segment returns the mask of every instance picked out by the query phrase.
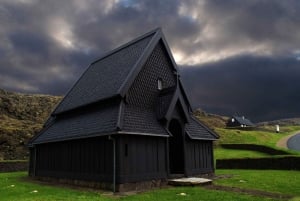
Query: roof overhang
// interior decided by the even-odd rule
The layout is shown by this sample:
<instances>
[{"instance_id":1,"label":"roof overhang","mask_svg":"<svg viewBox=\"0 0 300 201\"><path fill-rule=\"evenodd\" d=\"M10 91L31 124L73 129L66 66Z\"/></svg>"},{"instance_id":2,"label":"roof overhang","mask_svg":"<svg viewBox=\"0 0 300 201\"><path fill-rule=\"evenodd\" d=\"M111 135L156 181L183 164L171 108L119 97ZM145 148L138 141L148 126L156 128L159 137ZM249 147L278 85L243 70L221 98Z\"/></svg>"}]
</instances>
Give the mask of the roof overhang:
<instances>
[{"instance_id":1,"label":"roof overhang","mask_svg":"<svg viewBox=\"0 0 300 201\"><path fill-rule=\"evenodd\" d=\"M211 141L215 141L218 139L216 138L205 138L195 137L191 135L190 134L188 131L185 131L185 132L190 139L195 140L204 140Z\"/></svg>"}]
</instances>

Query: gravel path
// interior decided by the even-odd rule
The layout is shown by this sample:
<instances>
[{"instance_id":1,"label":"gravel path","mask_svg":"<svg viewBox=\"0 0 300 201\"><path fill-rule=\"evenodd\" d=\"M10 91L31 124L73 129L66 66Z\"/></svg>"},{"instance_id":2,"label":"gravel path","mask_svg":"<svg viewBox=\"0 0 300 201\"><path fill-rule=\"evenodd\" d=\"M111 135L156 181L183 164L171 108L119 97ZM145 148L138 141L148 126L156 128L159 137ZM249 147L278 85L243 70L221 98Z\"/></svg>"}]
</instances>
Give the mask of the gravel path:
<instances>
[{"instance_id":1,"label":"gravel path","mask_svg":"<svg viewBox=\"0 0 300 201\"><path fill-rule=\"evenodd\" d=\"M278 147L284 148L288 149L287 143L290 138L300 133L299 132L299 131L296 132L290 135L284 137L279 140L276 145Z\"/></svg>"},{"instance_id":2,"label":"gravel path","mask_svg":"<svg viewBox=\"0 0 300 201\"><path fill-rule=\"evenodd\" d=\"M300 133L296 134L298 135L293 136L290 138L289 139L287 143L288 148L292 150L300 151Z\"/></svg>"}]
</instances>

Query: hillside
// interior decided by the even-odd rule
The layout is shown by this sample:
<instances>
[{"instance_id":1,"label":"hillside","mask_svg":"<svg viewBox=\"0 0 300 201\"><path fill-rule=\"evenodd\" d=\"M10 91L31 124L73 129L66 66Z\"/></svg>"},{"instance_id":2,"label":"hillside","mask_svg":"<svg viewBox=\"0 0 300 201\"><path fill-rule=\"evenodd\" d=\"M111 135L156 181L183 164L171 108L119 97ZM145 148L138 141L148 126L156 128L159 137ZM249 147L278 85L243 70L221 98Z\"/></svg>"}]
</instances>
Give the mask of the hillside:
<instances>
[{"instance_id":1,"label":"hillside","mask_svg":"<svg viewBox=\"0 0 300 201\"><path fill-rule=\"evenodd\" d=\"M0 89L0 160L25 159L27 158L28 153L27 149L25 145L32 136L41 129L44 122L48 117L51 112L54 108L57 103L61 100L61 97L52 96L46 95L32 95L8 92L4 90Z\"/></svg>"},{"instance_id":2,"label":"hillside","mask_svg":"<svg viewBox=\"0 0 300 201\"><path fill-rule=\"evenodd\" d=\"M214 130L217 128L225 128L226 126L227 120L228 122L229 117L217 115L215 114L206 113L206 112L200 109L197 109L194 113L195 116L202 122L211 129Z\"/></svg>"},{"instance_id":3,"label":"hillside","mask_svg":"<svg viewBox=\"0 0 300 201\"><path fill-rule=\"evenodd\" d=\"M289 126L294 125L292 126L300 125L300 118L289 118L285 119L275 120L267 122L262 122L258 123L258 125L263 126L269 126L276 125L285 126Z\"/></svg>"}]
</instances>

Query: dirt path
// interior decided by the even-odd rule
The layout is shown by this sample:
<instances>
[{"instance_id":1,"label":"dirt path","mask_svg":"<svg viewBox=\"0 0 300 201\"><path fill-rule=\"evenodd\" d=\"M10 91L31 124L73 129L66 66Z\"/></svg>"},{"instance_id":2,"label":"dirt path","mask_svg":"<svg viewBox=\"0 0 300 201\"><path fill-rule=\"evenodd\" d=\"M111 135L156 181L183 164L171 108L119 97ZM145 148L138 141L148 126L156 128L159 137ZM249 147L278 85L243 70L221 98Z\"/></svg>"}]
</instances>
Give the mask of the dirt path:
<instances>
[{"instance_id":1,"label":"dirt path","mask_svg":"<svg viewBox=\"0 0 300 201\"><path fill-rule=\"evenodd\" d=\"M273 193L259 190L249 189L241 189L243 188L225 186L216 185L212 184L214 185L210 185L204 186L204 188L212 190L217 190L233 192L237 193L241 193L255 196L264 197L275 199L289 200L290 199L294 197L295 196L283 194L277 193Z\"/></svg>"},{"instance_id":2,"label":"dirt path","mask_svg":"<svg viewBox=\"0 0 300 201\"><path fill-rule=\"evenodd\" d=\"M300 131L298 131L290 135L284 137L279 140L276 145L277 147L284 148L288 149L287 145L287 141L292 137L295 135L299 134L300 132Z\"/></svg>"}]
</instances>

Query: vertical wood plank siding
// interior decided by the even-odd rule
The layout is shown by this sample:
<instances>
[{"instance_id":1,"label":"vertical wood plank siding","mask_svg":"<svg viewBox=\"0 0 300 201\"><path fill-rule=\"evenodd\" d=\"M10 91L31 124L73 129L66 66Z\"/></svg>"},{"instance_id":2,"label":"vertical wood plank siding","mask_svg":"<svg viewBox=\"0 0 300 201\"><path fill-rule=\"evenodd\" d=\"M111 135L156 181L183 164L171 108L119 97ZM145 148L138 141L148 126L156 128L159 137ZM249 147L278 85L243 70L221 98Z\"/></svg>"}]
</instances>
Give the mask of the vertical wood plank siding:
<instances>
[{"instance_id":1,"label":"vertical wood plank siding","mask_svg":"<svg viewBox=\"0 0 300 201\"><path fill-rule=\"evenodd\" d=\"M29 169L28 173L29 171L29 176L34 176L34 171L35 155L35 151L33 147L29 148L29 155L30 153L29 162Z\"/></svg>"},{"instance_id":2,"label":"vertical wood plank siding","mask_svg":"<svg viewBox=\"0 0 300 201\"><path fill-rule=\"evenodd\" d=\"M214 172L213 159L213 150L212 141L194 140L187 139L186 142L187 146L186 147L186 164L187 168L186 168L188 176L206 173L210 173Z\"/></svg>"},{"instance_id":3,"label":"vertical wood plank siding","mask_svg":"<svg viewBox=\"0 0 300 201\"><path fill-rule=\"evenodd\" d=\"M167 167L166 162L167 162L165 149L166 143L166 138L146 136L135 136L125 135L119 137L118 152L118 159L119 161L117 169L118 169L117 183L135 182L148 180L155 179L167 178ZM128 149L128 156L125 155L125 149L126 145Z\"/></svg>"},{"instance_id":4,"label":"vertical wood plank siding","mask_svg":"<svg viewBox=\"0 0 300 201\"><path fill-rule=\"evenodd\" d=\"M112 182L113 166L112 156L113 152L112 141L108 140L107 136L105 137L100 137L77 140L59 142L37 145L37 167L36 176L41 176L71 179L85 180L107 182Z\"/></svg>"}]
</instances>

